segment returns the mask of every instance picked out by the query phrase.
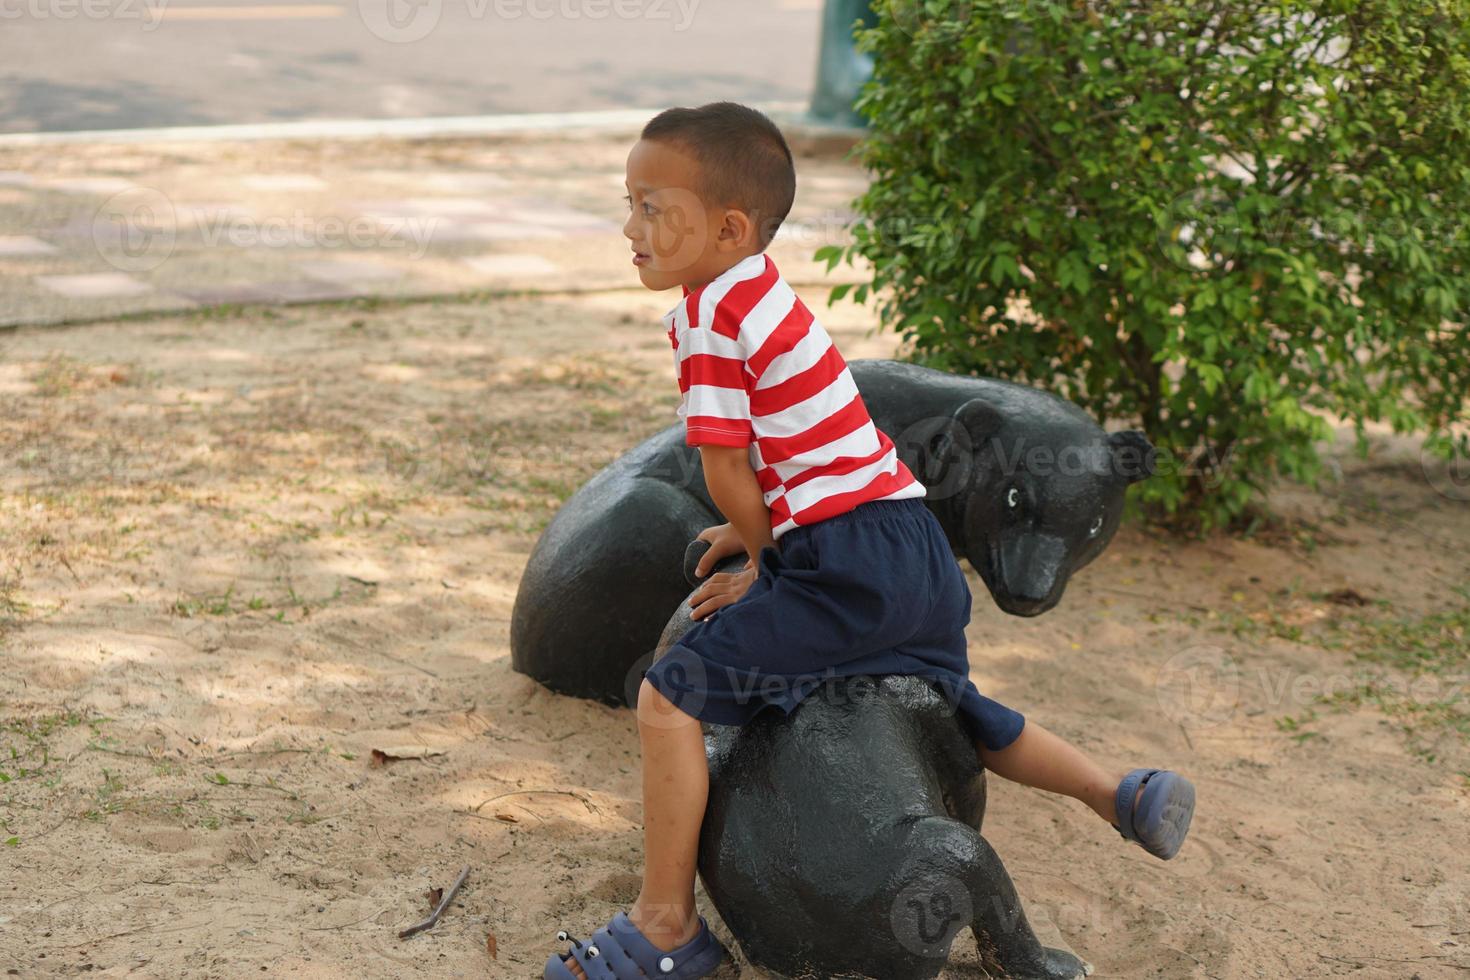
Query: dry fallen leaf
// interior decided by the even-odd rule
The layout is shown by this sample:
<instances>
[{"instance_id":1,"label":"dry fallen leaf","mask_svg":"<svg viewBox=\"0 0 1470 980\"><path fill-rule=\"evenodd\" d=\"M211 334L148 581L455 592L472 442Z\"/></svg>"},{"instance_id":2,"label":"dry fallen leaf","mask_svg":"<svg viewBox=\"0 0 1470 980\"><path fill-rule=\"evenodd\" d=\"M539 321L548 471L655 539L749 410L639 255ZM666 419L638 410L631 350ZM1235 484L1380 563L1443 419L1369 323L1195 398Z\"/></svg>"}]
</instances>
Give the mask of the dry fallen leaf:
<instances>
[{"instance_id":1,"label":"dry fallen leaf","mask_svg":"<svg viewBox=\"0 0 1470 980\"><path fill-rule=\"evenodd\" d=\"M492 933L487 936L487 950L492 959L498 959L498 955L497 940L495 935Z\"/></svg>"},{"instance_id":2,"label":"dry fallen leaf","mask_svg":"<svg viewBox=\"0 0 1470 980\"><path fill-rule=\"evenodd\" d=\"M517 817L512 814L504 812L499 812L495 815L498 820L509 823L518 823L519 821Z\"/></svg>"},{"instance_id":3,"label":"dry fallen leaf","mask_svg":"<svg viewBox=\"0 0 1470 980\"><path fill-rule=\"evenodd\" d=\"M443 889L440 887L434 887L425 892L425 896L429 903L429 907L431 912L437 907L443 896Z\"/></svg>"},{"instance_id":4,"label":"dry fallen leaf","mask_svg":"<svg viewBox=\"0 0 1470 980\"><path fill-rule=\"evenodd\" d=\"M380 767L392 761L413 760L421 760L446 754L446 750L431 748L424 746L399 746L380 749L375 748L371 750L371 766Z\"/></svg>"}]
</instances>

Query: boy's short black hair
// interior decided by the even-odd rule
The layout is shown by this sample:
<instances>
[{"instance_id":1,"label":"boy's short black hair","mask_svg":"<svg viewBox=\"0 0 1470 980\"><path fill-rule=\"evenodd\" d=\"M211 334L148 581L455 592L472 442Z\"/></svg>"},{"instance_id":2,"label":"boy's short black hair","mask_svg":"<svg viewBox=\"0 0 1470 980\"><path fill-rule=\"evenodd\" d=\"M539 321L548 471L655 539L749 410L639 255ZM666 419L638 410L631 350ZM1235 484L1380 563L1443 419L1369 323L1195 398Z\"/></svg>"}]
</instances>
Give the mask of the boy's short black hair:
<instances>
[{"instance_id":1,"label":"boy's short black hair","mask_svg":"<svg viewBox=\"0 0 1470 980\"><path fill-rule=\"evenodd\" d=\"M709 205L740 208L754 221L761 250L772 240L794 204L796 175L792 153L781 131L763 112L725 100L696 108L679 107L666 110L652 119L643 129L641 139L674 143L690 152L700 165L703 187L692 189Z\"/></svg>"}]
</instances>

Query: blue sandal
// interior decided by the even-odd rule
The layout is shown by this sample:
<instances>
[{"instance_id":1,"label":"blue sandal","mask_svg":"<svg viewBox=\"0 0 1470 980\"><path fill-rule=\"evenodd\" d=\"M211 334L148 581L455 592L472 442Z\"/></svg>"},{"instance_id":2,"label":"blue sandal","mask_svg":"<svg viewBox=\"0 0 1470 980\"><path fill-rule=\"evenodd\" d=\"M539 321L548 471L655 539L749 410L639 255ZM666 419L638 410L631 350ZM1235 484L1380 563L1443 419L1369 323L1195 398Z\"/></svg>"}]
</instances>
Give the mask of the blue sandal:
<instances>
[{"instance_id":1,"label":"blue sandal","mask_svg":"<svg viewBox=\"0 0 1470 980\"><path fill-rule=\"evenodd\" d=\"M1186 837L1194 811L1195 789L1189 780L1172 771L1153 769L1134 769L1124 778L1117 789L1115 804L1118 821L1114 826L1125 839L1136 842L1151 854L1165 860L1174 857ZM1138 797L1135 811L1135 797L1141 785L1142 792Z\"/></svg>"},{"instance_id":2,"label":"blue sandal","mask_svg":"<svg viewBox=\"0 0 1470 980\"><path fill-rule=\"evenodd\" d=\"M558 941L569 941L573 944L569 954L579 964L589 980L640 980L645 977L657 980L695 980L712 972L727 957L727 950L709 929L704 916L699 916L700 930L689 942L671 951L659 950L641 932L621 910L607 925L597 930L589 942L583 943L562 930L557 935ZM544 973L545 980L576 980L576 975L569 969L567 956L554 953L548 959Z\"/></svg>"}]
</instances>

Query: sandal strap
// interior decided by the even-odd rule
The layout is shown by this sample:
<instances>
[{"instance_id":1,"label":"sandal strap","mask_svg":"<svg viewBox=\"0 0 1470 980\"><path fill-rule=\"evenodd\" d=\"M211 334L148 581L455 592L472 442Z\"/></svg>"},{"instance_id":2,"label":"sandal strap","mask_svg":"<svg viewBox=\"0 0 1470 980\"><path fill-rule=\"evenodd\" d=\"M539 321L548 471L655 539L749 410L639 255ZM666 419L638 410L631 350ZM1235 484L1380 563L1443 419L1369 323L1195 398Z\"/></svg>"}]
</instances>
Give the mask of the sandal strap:
<instances>
[{"instance_id":1,"label":"sandal strap","mask_svg":"<svg viewBox=\"0 0 1470 980\"><path fill-rule=\"evenodd\" d=\"M598 942L593 941L574 946L570 952L580 965L589 980L634 980L637 974L624 974L617 971ZM594 946L597 950L597 955L593 955L589 952Z\"/></svg>"},{"instance_id":2,"label":"sandal strap","mask_svg":"<svg viewBox=\"0 0 1470 980\"><path fill-rule=\"evenodd\" d=\"M1119 784L1115 798L1115 806L1118 822L1115 826L1124 838L1131 841L1139 842L1133 822L1135 798L1141 785L1147 782L1150 777L1162 770L1147 768L1133 769Z\"/></svg>"},{"instance_id":3,"label":"sandal strap","mask_svg":"<svg viewBox=\"0 0 1470 980\"><path fill-rule=\"evenodd\" d=\"M608 956L609 951L602 941L604 932L600 930L589 943L571 939L572 944L567 953L553 953L548 960L543 976L548 980L579 980L568 965L568 955L579 964L588 980L641 980L641 973L635 968L631 971L619 970L617 963L621 949L612 958ZM598 952L594 955L591 951L594 946Z\"/></svg>"},{"instance_id":4,"label":"sandal strap","mask_svg":"<svg viewBox=\"0 0 1470 980\"><path fill-rule=\"evenodd\" d=\"M699 916L699 930L690 941L672 951L664 951L653 945L631 921L625 912L619 912L612 920L607 927L637 964L651 979L675 974L690 961L708 952L711 945L717 942L710 931L703 916Z\"/></svg>"},{"instance_id":5,"label":"sandal strap","mask_svg":"<svg viewBox=\"0 0 1470 980\"><path fill-rule=\"evenodd\" d=\"M634 955L620 938L612 933L609 926L602 926L594 933L592 942L599 948L599 958L617 980L641 980L646 976L655 976L654 972Z\"/></svg>"}]
</instances>

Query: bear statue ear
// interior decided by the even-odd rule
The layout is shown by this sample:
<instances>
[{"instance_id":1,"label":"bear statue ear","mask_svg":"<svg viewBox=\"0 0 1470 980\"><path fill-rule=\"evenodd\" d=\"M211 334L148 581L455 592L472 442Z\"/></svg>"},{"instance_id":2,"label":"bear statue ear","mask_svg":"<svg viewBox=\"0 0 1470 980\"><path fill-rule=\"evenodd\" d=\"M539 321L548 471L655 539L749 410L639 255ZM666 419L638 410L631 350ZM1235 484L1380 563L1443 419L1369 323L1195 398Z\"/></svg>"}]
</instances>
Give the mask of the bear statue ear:
<instances>
[{"instance_id":1,"label":"bear statue ear","mask_svg":"<svg viewBox=\"0 0 1470 980\"><path fill-rule=\"evenodd\" d=\"M1116 471L1127 478L1129 483L1138 482L1151 476L1156 472L1157 451L1141 430L1125 430L1112 433L1108 436L1108 441L1116 467Z\"/></svg>"},{"instance_id":2,"label":"bear statue ear","mask_svg":"<svg viewBox=\"0 0 1470 980\"><path fill-rule=\"evenodd\" d=\"M1004 423L1004 417L1000 409L990 401L982 397L967 400L954 411L953 416L971 436L977 444L988 436L998 432Z\"/></svg>"},{"instance_id":3,"label":"bear statue ear","mask_svg":"<svg viewBox=\"0 0 1470 980\"><path fill-rule=\"evenodd\" d=\"M903 461L928 490L928 499L938 499L962 492L968 487L973 469L975 452L998 430L1003 417L992 404L977 397L966 402L949 414L924 417L906 428L894 440Z\"/></svg>"},{"instance_id":4,"label":"bear statue ear","mask_svg":"<svg viewBox=\"0 0 1470 980\"><path fill-rule=\"evenodd\" d=\"M957 465L967 476L975 449L1000 429L1003 418L998 408L983 398L972 398L955 409L948 420L939 420L932 437L929 441L924 456L925 471L921 477L926 484L933 486L942 481L947 473L954 473Z\"/></svg>"}]
</instances>

